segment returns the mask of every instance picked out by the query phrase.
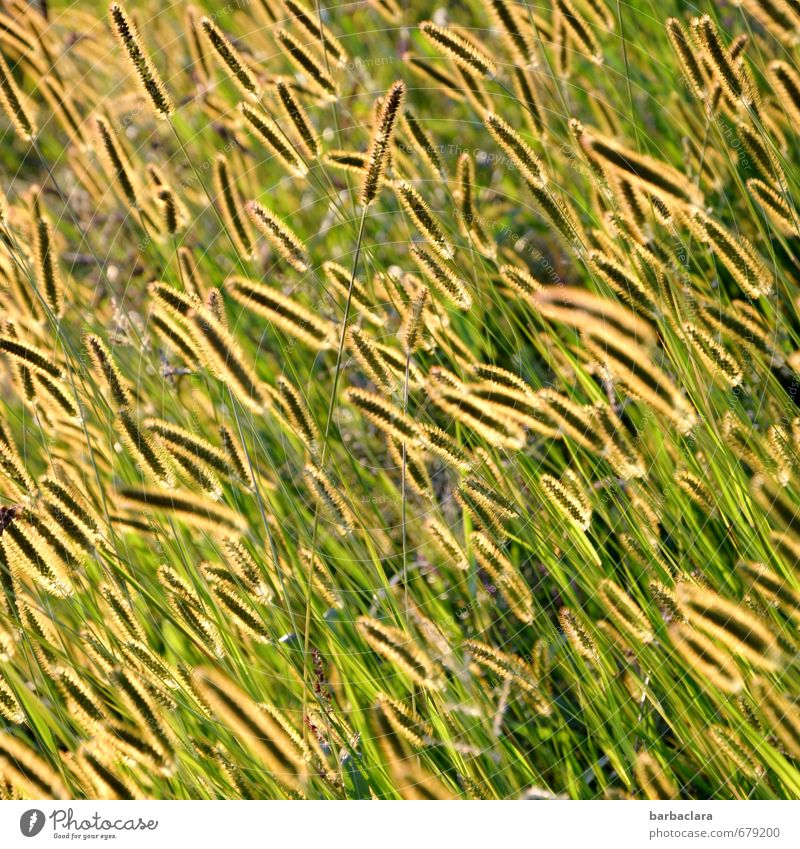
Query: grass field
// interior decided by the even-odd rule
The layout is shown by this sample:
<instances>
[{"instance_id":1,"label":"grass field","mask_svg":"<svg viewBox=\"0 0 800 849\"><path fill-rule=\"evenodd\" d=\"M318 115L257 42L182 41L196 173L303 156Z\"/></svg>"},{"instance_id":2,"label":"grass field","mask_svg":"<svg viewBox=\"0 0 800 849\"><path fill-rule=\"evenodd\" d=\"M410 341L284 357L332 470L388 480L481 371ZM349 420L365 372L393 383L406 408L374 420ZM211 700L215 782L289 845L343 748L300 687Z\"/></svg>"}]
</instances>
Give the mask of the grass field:
<instances>
[{"instance_id":1,"label":"grass field","mask_svg":"<svg viewBox=\"0 0 800 849\"><path fill-rule=\"evenodd\" d=\"M688 3L603 0L316 3L312 0L99 4L9 0L0 14L0 160L4 200L0 229L0 798L783 799L800 796L800 518L800 289L800 164L800 6L790 0Z\"/></svg>"}]
</instances>

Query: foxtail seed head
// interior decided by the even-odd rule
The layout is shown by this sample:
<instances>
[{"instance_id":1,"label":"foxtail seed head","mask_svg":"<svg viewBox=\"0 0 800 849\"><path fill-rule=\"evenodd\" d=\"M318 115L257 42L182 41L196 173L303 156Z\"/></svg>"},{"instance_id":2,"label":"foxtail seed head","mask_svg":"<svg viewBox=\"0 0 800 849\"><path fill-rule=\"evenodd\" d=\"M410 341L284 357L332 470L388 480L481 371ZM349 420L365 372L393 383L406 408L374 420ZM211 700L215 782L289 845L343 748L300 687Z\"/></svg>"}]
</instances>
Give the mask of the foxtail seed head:
<instances>
[{"instance_id":1,"label":"foxtail seed head","mask_svg":"<svg viewBox=\"0 0 800 849\"><path fill-rule=\"evenodd\" d=\"M302 177L307 174L308 168L295 151L292 144L275 121L266 113L245 101L239 103L238 108L248 124L261 140L272 150L283 165L295 176Z\"/></svg>"},{"instance_id":2,"label":"foxtail seed head","mask_svg":"<svg viewBox=\"0 0 800 849\"><path fill-rule=\"evenodd\" d=\"M37 284L45 301L54 315L58 318L63 315L65 293L64 286L55 247L52 226L48 218L44 216L35 219L33 223L34 231L34 253L36 261L36 268Z\"/></svg>"},{"instance_id":3,"label":"foxtail seed head","mask_svg":"<svg viewBox=\"0 0 800 849\"><path fill-rule=\"evenodd\" d=\"M246 96L256 99L260 96L260 87L254 75L231 42L208 16L200 17L199 26L207 41L219 60L231 76L232 81L240 90Z\"/></svg>"},{"instance_id":4,"label":"foxtail seed head","mask_svg":"<svg viewBox=\"0 0 800 849\"><path fill-rule=\"evenodd\" d=\"M502 118L494 112L489 112L484 119L485 125L490 134L520 171L525 179L544 185L547 180L542 162L523 138Z\"/></svg>"},{"instance_id":5,"label":"foxtail seed head","mask_svg":"<svg viewBox=\"0 0 800 849\"><path fill-rule=\"evenodd\" d=\"M564 634L569 642L578 654L592 663L597 663L600 659L599 649L596 642L585 629L574 612L567 607L563 607L559 612L558 617L559 623Z\"/></svg>"},{"instance_id":6,"label":"foxtail seed head","mask_svg":"<svg viewBox=\"0 0 800 849\"><path fill-rule=\"evenodd\" d=\"M490 11L492 16L500 27L507 47L514 61L514 65L523 67L538 64L538 58L531 42L528 31L520 24L519 15L516 5L505 0L485 0L485 4ZM526 18L526 13L522 13Z\"/></svg>"},{"instance_id":7,"label":"foxtail seed head","mask_svg":"<svg viewBox=\"0 0 800 849\"><path fill-rule=\"evenodd\" d=\"M676 595L689 622L723 644L733 653L738 654L756 666L773 672L778 668L781 658L781 651L771 630L745 607L728 600L710 590L683 581L676 587Z\"/></svg>"},{"instance_id":8,"label":"foxtail seed head","mask_svg":"<svg viewBox=\"0 0 800 849\"><path fill-rule=\"evenodd\" d=\"M205 365L213 375L227 385L242 404L255 412L261 412L268 404L268 396L263 385L249 364L245 360L240 348L224 325L219 323L207 309L192 309L186 317L190 333Z\"/></svg>"},{"instance_id":9,"label":"foxtail seed head","mask_svg":"<svg viewBox=\"0 0 800 849\"><path fill-rule=\"evenodd\" d=\"M299 391L285 376L281 375L277 378L279 397L284 415L294 431L306 445L312 454L316 453L321 442L319 431L314 421L307 403Z\"/></svg>"},{"instance_id":10,"label":"foxtail seed head","mask_svg":"<svg viewBox=\"0 0 800 849\"><path fill-rule=\"evenodd\" d=\"M444 260L452 259L454 255L453 247L442 230L441 226L433 214L429 206L416 189L408 182L404 180L399 180L394 183L395 193L402 207L413 222L430 247Z\"/></svg>"},{"instance_id":11,"label":"foxtail seed head","mask_svg":"<svg viewBox=\"0 0 800 849\"><path fill-rule=\"evenodd\" d=\"M57 772L38 754L10 732L5 732L0 735L0 776L19 792L29 799L69 799L70 795Z\"/></svg>"},{"instance_id":12,"label":"foxtail seed head","mask_svg":"<svg viewBox=\"0 0 800 849\"><path fill-rule=\"evenodd\" d=\"M268 240L282 258L293 268L300 273L305 273L309 266L309 258L307 249L297 234L274 214L256 201L249 201L245 208L248 215L255 226Z\"/></svg>"},{"instance_id":13,"label":"foxtail seed head","mask_svg":"<svg viewBox=\"0 0 800 849\"><path fill-rule=\"evenodd\" d=\"M677 18L672 17L667 19L666 30L680 64L682 72L694 95L701 100L706 100L706 79L692 43L687 33Z\"/></svg>"},{"instance_id":14,"label":"foxtail seed head","mask_svg":"<svg viewBox=\"0 0 800 849\"><path fill-rule=\"evenodd\" d=\"M712 685L727 693L736 693L741 689L743 682L740 674L729 653L722 650L702 632L693 628L690 623L674 623L670 629L671 638L688 671L705 686Z\"/></svg>"},{"instance_id":15,"label":"foxtail seed head","mask_svg":"<svg viewBox=\"0 0 800 849\"><path fill-rule=\"evenodd\" d=\"M306 75L314 87L330 99L338 96L338 87L323 65L290 33L283 29L279 29L275 36L280 46L284 51L292 64L302 73Z\"/></svg>"},{"instance_id":16,"label":"foxtail seed head","mask_svg":"<svg viewBox=\"0 0 800 849\"><path fill-rule=\"evenodd\" d=\"M215 199L219 206L221 216L225 224L225 229L236 248L244 258L252 258L254 251L254 246L250 229L247 224L247 219L242 216L241 211L243 204L227 159L223 154L219 153L214 157L213 176L216 195Z\"/></svg>"},{"instance_id":17,"label":"foxtail seed head","mask_svg":"<svg viewBox=\"0 0 800 849\"><path fill-rule=\"evenodd\" d=\"M340 66L346 64L348 58L347 54L336 37L319 19L317 14L308 10L299 0L283 0L283 4L292 16L294 21L312 38L319 42L323 52L327 58L334 61Z\"/></svg>"},{"instance_id":18,"label":"foxtail seed head","mask_svg":"<svg viewBox=\"0 0 800 849\"><path fill-rule=\"evenodd\" d=\"M399 333L399 337L406 356L410 357L413 353L422 344L423 316L430 294L429 289L423 284L408 308Z\"/></svg>"},{"instance_id":19,"label":"foxtail seed head","mask_svg":"<svg viewBox=\"0 0 800 849\"><path fill-rule=\"evenodd\" d=\"M448 298L461 310L469 310L472 304L472 297L465 282L428 250L421 246L413 246L410 251L411 255L428 281L440 292Z\"/></svg>"},{"instance_id":20,"label":"foxtail seed head","mask_svg":"<svg viewBox=\"0 0 800 849\"><path fill-rule=\"evenodd\" d=\"M127 54L137 76L139 82L151 103L157 115L163 119L168 119L175 109L168 95L161 79L151 59L144 51L138 31L135 25L121 5L117 3L113 3L110 8L110 14L116 36Z\"/></svg>"},{"instance_id":21,"label":"foxtail seed head","mask_svg":"<svg viewBox=\"0 0 800 849\"><path fill-rule=\"evenodd\" d=\"M736 60L732 61L728 50L723 43L716 25L709 15L704 15L698 19L693 19L692 25L705 57L715 74L717 81L722 85L723 89L730 99L735 103L746 97L747 91L742 78L743 71L741 66Z\"/></svg>"},{"instance_id":22,"label":"foxtail seed head","mask_svg":"<svg viewBox=\"0 0 800 849\"><path fill-rule=\"evenodd\" d=\"M412 682L423 688L434 690L442 690L443 684L440 673L432 659L422 650L411 635L393 626L387 625L375 619L362 616L356 621L356 629L370 648L390 662L396 665L407 677Z\"/></svg>"},{"instance_id":23,"label":"foxtail seed head","mask_svg":"<svg viewBox=\"0 0 800 849\"><path fill-rule=\"evenodd\" d=\"M467 37L448 28L438 26L431 21L425 21L419 25L420 31L432 45L447 54L463 70L487 77L492 76L496 73L497 69L495 64L490 57Z\"/></svg>"},{"instance_id":24,"label":"foxtail seed head","mask_svg":"<svg viewBox=\"0 0 800 849\"><path fill-rule=\"evenodd\" d=\"M103 379L108 389L110 397L115 406L119 408L127 407L131 404L132 396L108 349L103 341L96 334L87 334L84 338L84 344L93 366Z\"/></svg>"},{"instance_id":25,"label":"foxtail seed head","mask_svg":"<svg viewBox=\"0 0 800 849\"><path fill-rule=\"evenodd\" d=\"M308 115L289 84L284 80L279 80L276 84L276 91L281 102L300 139L308 154L312 156L319 156L321 152L321 143Z\"/></svg>"},{"instance_id":26,"label":"foxtail seed head","mask_svg":"<svg viewBox=\"0 0 800 849\"><path fill-rule=\"evenodd\" d=\"M555 6L575 42L579 44L583 52L594 62L599 65L603 63L603 53L591 29L586 21L569 0L555 0Z\"/></svg>"},{"instance_id":27,"label":"foxtail seed head","mask_svg":"<svg viewBox=\"0 0 800 849\"><path fill-rule=\"evenodd\" d=\"M366 206L370 204L376 197L382 182L388 161L396 124L401 114L406 90L404 81L396 81L390 88L383 101L379 118L372 135L365 164L365 169L361 192L361 203Z\"/></svg>"},{"instance_id":28,"label":"foxtail seed head","mask_svg":"<svg viewBox=\"0 0 800 849\"><path fill-rule=\"evenodd\" d=\"M637 755L634 765L634 774L644 794L651 800L666 800L679 798L678 789L652 754L646 751L642 751Z\"/></svg>"},{"instance_id":29,"label":"foxtail seed head","mask_svg":"<svg viewBox=\"0 0 800 849\"><path fill-rule=\"evenodd\" d=\"M17 85L4 57L0 53L0 102L17 134L26 142L32 141L38 130L35 120L30 111L30 106Z\"/></svg>"}]
</instances>

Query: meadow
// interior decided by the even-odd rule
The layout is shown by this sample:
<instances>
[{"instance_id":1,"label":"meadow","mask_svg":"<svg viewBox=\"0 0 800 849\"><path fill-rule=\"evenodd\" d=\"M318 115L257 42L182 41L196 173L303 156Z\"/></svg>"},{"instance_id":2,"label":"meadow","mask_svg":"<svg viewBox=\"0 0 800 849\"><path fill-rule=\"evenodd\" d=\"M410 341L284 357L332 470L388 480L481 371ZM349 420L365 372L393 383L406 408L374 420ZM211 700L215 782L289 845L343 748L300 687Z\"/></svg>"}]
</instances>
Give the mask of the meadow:
<instances>
[{"instance_id":1,"label":"meadow","mask_svg":"<svg viewBox=\"0 0 800 849\"><path fill-rule=\"evenodd\" d=\"M0 799L792 799L800 796L800 410L800 163L800 4L792 0L725 2L429 0L256 0L104 3L7 0L0 19Z\"/></svg>"}]
</instances>

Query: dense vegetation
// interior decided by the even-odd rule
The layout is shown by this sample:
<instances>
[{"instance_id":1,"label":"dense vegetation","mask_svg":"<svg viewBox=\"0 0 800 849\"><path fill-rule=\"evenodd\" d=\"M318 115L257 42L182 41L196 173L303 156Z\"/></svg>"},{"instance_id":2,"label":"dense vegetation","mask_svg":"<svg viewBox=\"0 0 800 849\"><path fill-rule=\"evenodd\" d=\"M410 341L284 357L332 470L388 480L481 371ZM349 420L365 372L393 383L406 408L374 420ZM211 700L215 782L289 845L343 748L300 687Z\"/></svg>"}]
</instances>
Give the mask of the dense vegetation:
<instances>
[{"instance_id":1,"label":"dense vegetation","mask_svg":"<svg viewBox=\"0 0 800 849\"><path fill-rule=\"evenodd\" d=\"M0 795L9 798L788 798L800 794L798 627L800 623L799 221L800 7L790 0L682 3L557 0L549 2L378 0L328 7L308 0L114 5L9 0L0 14L0 101L3 105L0 306Z\"/></svg>"}]
</instances>

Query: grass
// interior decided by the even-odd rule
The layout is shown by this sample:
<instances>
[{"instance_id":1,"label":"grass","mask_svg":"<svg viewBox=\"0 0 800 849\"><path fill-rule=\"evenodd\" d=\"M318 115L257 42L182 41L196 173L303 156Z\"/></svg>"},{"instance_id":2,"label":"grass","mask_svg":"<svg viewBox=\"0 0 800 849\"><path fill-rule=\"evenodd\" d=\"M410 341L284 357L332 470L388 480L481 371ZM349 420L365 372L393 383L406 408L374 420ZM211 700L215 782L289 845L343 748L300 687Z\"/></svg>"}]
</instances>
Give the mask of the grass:
<instances>
[{"instance_id":1,"label":"grass","mask_svg":"<svg viewBox=\"0 0 800 849\"><path fill-rule=\"evenodd\" d=\"M0 796L74 798L796 798L800 793L797 634L800 582L797 258L797 100L780 89L773 61L796 73L798 19L786 33L747 4L700 3L691 13L712 16L695 34L683 3L508 4L517 28L508 39L486 5L470 0L445 12L419 0L393 15L379 2L320 8L252 2L216 9L212 21L230 41L227 68L197 28L205 4L162 6L144 0L128 6L153 65L142 87L103 5L50 3L47 20L19 1L0 17L0 47L36 129L31 140L4 122L0 159L7 202L0 251L0 578ZM376 199L363 205L363 168L337 166L332 151L377 151L383 96L403 79L408 119L394 125ZM482 79L466 47L458 64L418 27L430 18L469 38L498 68ZM664 27L669 14L679 19L701 83L692 88ZM277 153L236 107L247 98L275 120ZM300 74L277 33L282 26L307 49L318 70ZM286 80L312 129L298 128L274 84ZM250 200L277 216L289 233L252 226ZM94 117L104 115L122 164L108 161ZM321 18L329 29L327 48L309 32ZM534 104L521 97L516 70L523 69Z\"/></svg>"}]
</instances>

